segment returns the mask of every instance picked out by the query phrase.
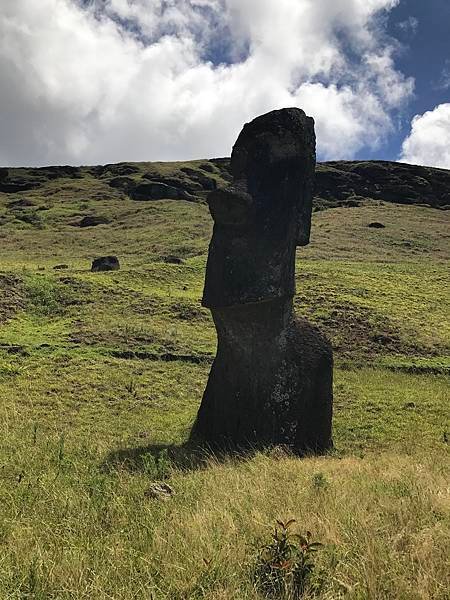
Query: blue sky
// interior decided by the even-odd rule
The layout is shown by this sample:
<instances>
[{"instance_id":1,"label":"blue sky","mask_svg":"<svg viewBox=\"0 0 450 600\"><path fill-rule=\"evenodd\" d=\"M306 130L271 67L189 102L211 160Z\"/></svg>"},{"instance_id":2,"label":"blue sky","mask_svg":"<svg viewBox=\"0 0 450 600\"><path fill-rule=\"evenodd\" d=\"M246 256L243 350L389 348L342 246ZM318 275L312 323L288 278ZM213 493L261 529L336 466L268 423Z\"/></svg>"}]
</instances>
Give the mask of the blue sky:
<instances>
[{"instance_id":1,"label":"blue sky","mask_svg":"<svg viewBox=\"0 0 450 600\"><path fill-rule=\"evenodd\" d=\"M285 106L298 106L315 118L318 160L361 159L387 159L450 168L450 0L38 0L2 0L0 7L0 164L6 166L60 164L99 164L108 162L187 159L228 155L243 124L259 114Z\"/></svg>"},{"instance_id":2,"label":"blue sky","mask_svg":"<svg viewBox=\"0 0 450 600\"><path fill-rule=\"evenodd\" d=\"M415 78L414 94L405 108L398 133L391 136L388 143L375 154L373 158L383 158L389 160L395 160L399 154L402 141L409 132L412 116L434 109L438 105L450 102L450 0L404 0L389 14L387 32L403 44L405 49L396 56L396 64L400 71ZM407 22L412 18L417 20L416 28L398 26Z\"/></svg>"}]
</instances>

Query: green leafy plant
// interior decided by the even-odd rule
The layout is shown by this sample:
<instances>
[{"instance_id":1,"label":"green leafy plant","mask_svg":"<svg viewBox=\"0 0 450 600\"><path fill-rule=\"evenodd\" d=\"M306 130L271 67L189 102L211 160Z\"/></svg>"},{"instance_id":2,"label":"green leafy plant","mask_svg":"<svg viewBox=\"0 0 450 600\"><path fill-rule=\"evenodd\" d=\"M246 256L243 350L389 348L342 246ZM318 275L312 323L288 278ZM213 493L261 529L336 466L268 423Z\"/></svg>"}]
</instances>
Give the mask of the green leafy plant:
<instances>
[{"instance_id":1,"label":"green leafy plant","mask_svg":"<svg viewBox=\"0 0 450 600\"><path fill-rule=\"evenodd\" d=\"M314 489L317 490L323 490L328 488L329 484L328 480L325 475L321 472L317 472L313 474L312 479L312 484Z\"/></svg>"},{"instance_id":2,"label":"green leafy plant","mask_svg":"<svg viewBox=\"0 0 450 600\"><path fill-rule=\"evenodd\" d=\"M272 537L272 541L261 548L258 553L254 574L255 585L259 592L269 598L285 598L291 600L301 598L307 589L310 577L314 569L314 554L323 544L311 541L312 535L309 531L304 535L291 531L292 526L296 521L292 519L286 522L277 520Z\"/></svg>"},{"instance_id":3,"label":"green leafy plant","mask_svg":"<svg viewBox=\"0 0 450 600\"><path fill-rule=\"evenodd\" d=\"M152 452L145 453L142 457L143 470L150 478L158 480L168 479L172 465L167 449L163 449L155 456Z\"/></svg>"}]
</instances>

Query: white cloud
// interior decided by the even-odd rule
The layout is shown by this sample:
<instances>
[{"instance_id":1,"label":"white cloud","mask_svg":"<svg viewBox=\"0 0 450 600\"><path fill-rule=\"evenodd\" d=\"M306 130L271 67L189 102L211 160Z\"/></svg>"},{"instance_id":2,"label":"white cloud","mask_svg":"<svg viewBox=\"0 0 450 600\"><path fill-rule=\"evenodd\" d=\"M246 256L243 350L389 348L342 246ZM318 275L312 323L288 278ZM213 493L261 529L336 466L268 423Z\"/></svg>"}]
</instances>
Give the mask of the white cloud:
<instances>
[{"instance_id":1,"label":"white cloud","mask_svg":"<svg viewBox=\"0 0 450 600\"><path fill-rule=\"evenodd\" d=\"M439 105L432 110L426 112L422 115L416 115L412 121L410 134L404 141L402 147L401 161L409 163L432 166L450 169L450 103L445 103Z\"/></svg>"},{"instance_id":2,"label":"white cloud","mask_svg":"<svg viewBox=\"0 0 450 600\"><path fill-rule=\"evenodd\" d=\"M398 4L398 0L275 0L83 0L2 0L0 11L0 164L102 163L123 160L160 160L227 155L244 121L273 108L298 105L315 117L320 158L350 158L364 146L375 149L392 129L392 115L410 96L414 83L396 70L393 59L396 43L388 39L378 17Z\"/></svg>"}]
</instances>

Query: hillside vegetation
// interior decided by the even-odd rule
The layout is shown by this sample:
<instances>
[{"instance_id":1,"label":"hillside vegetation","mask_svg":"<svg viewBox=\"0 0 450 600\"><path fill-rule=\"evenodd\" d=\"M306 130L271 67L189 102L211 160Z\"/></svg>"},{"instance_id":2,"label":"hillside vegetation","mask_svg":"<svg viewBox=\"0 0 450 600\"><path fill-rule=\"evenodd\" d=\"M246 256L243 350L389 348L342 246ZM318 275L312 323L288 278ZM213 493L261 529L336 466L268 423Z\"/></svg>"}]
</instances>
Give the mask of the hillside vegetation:
<instances>
[{"instance_id":1,"label":"hillside vegetation","mask_svg":"<svg viewBox=\"0 0 450 600\"><path fill-rule=\"evenodd\" d=\"M0 172L0 528L0 598L73 599L235 600L263 598L253 578L257 551L268 542L276 519L297 519L296 528L323 543L305 599L449 599L450 507L448 448L450 429L448 416L450 357L449 296L450 212L432 207L429 195L423 201L364 196L351 189L343 195L322 192L315 200L311 245L298 251L296 309L330 336L336 356L335 385L334 450L329 456L299 460L276 449L243 457L214 457L184 444L199 405L215 350L215 331L208 311L199 306L212 223L204 200L208 190L228 180L226 159L181 163L126 163L103 167L20 169ZM89 268L94 257L114 254L120 259L120 271L93 274ZM174 492L167 500L152 497L150 485L163 480ZM436 205L446 207L445 189Z\"/></svg>"}]
</instances>

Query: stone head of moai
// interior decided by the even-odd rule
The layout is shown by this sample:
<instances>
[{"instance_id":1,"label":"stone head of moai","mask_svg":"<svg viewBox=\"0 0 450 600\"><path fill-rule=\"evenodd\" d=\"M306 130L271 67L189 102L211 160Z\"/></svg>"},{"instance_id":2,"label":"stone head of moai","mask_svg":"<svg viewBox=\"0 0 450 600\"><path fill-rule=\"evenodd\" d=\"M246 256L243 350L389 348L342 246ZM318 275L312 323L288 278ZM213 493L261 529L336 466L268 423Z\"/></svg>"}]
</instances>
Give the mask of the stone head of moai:
<instances>
[{"instance_id":1,"label":"stone head of moai","mask_svg":"<svg viewBox=\"0 0 450 600\"><path fill-rule=\"evenodd\" d=\"M203 300L203 305L211 308L258 302L272 298L291 297L295 294L295 248L309 243L315 163L315 144L314 121L298 108L290 108L270 112L257 118L244 126L233 148L231 159L232 184L209 194L208 203L214 222L214 231L210 246Z\"/></svg>"}]
</instances>

